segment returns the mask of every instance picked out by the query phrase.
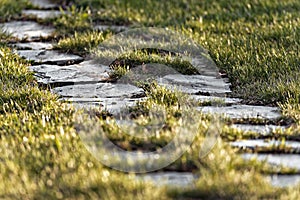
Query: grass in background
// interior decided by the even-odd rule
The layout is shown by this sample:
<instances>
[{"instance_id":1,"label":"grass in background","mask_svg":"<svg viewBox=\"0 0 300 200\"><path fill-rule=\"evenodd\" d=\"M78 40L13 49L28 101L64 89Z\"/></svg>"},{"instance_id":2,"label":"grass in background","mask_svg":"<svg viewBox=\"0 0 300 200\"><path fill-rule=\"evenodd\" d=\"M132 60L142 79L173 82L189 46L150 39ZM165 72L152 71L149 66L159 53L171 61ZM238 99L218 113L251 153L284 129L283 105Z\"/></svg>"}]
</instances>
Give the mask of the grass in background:
<instances>
[{"instance_id":1,"label":"grass in background","mask_svg":"<svg viewBox=\"0 0 300 200\"><path fill-rule=\"evenodd\" d=\"M125 22L127 21L135 27L151 26L162 27L166 26L176 28L179 32L183 32L209 50L210 55L217 64L219 68L226 71L233 86L234 96L248 99L248 103L263 104L270 104L275 105L279 102L286 102L290 97L299 99L299 74L300 20L300 2L295 0L281 1L273 1L269 0L259 1L255 1L245 0L241 2L218 0L212 2L207 0L201 1L194 0L168 1L161 2L157 0L151 1L138 2L133 0L121 1L112 0L108 1L95 0L93 1L73 1L78 7L83 6L89 6L92 21L104 21L108 19L112 20L116 23Z\"/></svg>"},{"instance_id":2,"label":"grass in background","mask_svg":"<svg viewBox=\"0 0 300 200\"><path fill-rule=\"evenodd\" d=\"M21 14L21 11L25 8L30 6L30 4L28 0L16 0L12 1L10 0L0 0L0 22L6 21L11 19L17 15Z\"/></svg>"}]
</instances>

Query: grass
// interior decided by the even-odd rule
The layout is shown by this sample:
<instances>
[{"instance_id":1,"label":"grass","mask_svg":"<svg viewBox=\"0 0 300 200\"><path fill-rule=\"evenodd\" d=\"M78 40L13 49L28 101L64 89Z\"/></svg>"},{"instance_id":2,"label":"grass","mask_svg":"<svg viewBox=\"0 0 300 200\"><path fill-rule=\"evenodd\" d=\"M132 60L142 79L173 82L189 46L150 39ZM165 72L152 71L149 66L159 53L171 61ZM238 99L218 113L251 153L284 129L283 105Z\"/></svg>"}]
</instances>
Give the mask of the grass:
<instances>
[{"instance_id":1,"label":"grass","mask_svg":"<svg viewBox=\"0 0 300 200\"><path fill-rule=\"evenodd\" d=\"M190 37L209 50L210 55L220 68L226 71L233 86L234 96L244 98L255 104L270 104L275 105L279 102L285 102L291 96L298 99L299 97L298 76L299 62L299 33L299 15L300 3L294 0L284 1L272 1L268 0L260 1L252 1L246 0L242 2L226 1L197 1L191 0L187 1L170 1L166 2L156 1L148 1L141 3L130 1L123 1L121 2L112 0L107 2L99 1L75 1L76 5L81 6L93 5L91 12L91 17L93 21L111 19L115 20L128 21L135 26L139 27L146 26L151 26L162 27L166 26L175 28ZM97 10L101 12L92 12ZM163 10L169 10L165 13Z\"/></svg>"},{"instance_id":2,"label":"grass","mask_svg":"<svg viewBox=\"0 0 300 200\"><path fill-rule=\"evenodd\" d=\"M72 38L66 37L60 40L56 46L54 47L61 50L62 50L69 51L67 52L83 55L85 55L93 49L97 47L100 43L104 41L104 39L108 37L109 33L104 33L96 31L92 31L90 32L85 32L81 33L75 32L73 37Z\"/></svg>"},{"instance_id":3,"label":"grass","mask_svg":"<svg viewBox=\"0 0 300 200\"><path fill-rule=\"evenodd\" d=\"M71 34L77 32L84 32L90 30L92 30L91 18L89 9L87 7L86 9L82 8L79 9L74 6L71 6L65 11L61 9L62 15L62 16L58 18L54 21L54 25L58 33L63 34Z\"/></svg>"},{"instance_id":4,"label":"grass","mask_svg":"<svg viewBox=\"0 0 300 200\"><path fill-rule=\"evenodd\" d=\"M39 89L27 67L28 63L11 53L9 49L2 47L1 52L1 97L0 95L2 109L0 113L1 122L0 137L1 156L0 161L1 175L0 194L1 198L16 198L20 195L26 198L89 198L96 199L100 198L107 199L131 198L142 199L166 199L176 195L191 196L185 191L177 191L170 194L166 193L164 188L156 188L148 184L134 181L132 176L122 174L104 167L87 152L79 137L76 133L73 126L73 119L78 113L65 105L58 102L56 96ZM221 180L222 188L216 185L217 193L207 194L208 191L215 191L201 189L201 179L197 193L192 195L198 197L202 195L201 190L207 197L214 198L216 194L223 198L227 195L234 197L251 197L252 193L242 193L243 190L228 193L224 187L240 181L234 177L249 177L244 180L245 186L250 186L258 191L256 197L267 197L278 194L285 194L284 191L276 189L276 194L272 189L272 195L264 189L270 188L257 171L283 170L269 168L266 164L251 161L251 165L239 158L230 147L219 140L217 149L212 152L208 158L197 160L200 145L204 134L201 130L190 150L178 161L173 165L178 169L188 169L191 165L197 171L204 176L206 181ZM149 100L144 105L148 107L157 104L163 105L171 112L174 106L178 111L178 100L174 94L156 86L149 89ZM119 132L114 131L117 127L112 125L107 131L117 142ZM221 171L212 177L210 173L205 174L205 170ZM206 126L209 122L207 118L202 118L201 126ZM160 143L169 137L152 138ZM98 123L107 124L101 118ZM175 130L177 125L173 123L171 127ZM174 131L165 131L173 135ZM227 178L222 177L227 173L229 174ZM228 172L234 169L234 174ZM254 181L260 184L252 185ZM131 141L127 137L124 141ZM228 161L224 162L224 155ZM257 178L252 180L252 175ZM219 155L218 151L223 152Z\"/></svg>"},{"instance_id":5,"label":"grass","mask_svg":"<svg viewBox=\"0 0 300 200\"><path fill-rule=\"evenodd\" d=\"M0 0L0 22L6 21L10 20L18 15L20 15L22 10L27 7L30 7L30 2L27 0L18 0L14 1L6 0Z\"/></svg>"},{"instance_id":6,"label":"grass","mask_svg":"<svg viewBox=\"0 0 300 200\"><path fill-rule=\"evenodd\" d=\"M101 165L86 149L74 127L76 117L81 113L58 101L58 97L39 88L32 74L28 69L28 63L17 56L6 46L7 36L0 32L0 177L0 198L20 198L37 199L41 198L98 199L167 199L171 198L190 199L297 199L299 195L299 186L285 189L273 187L264 179L264 175L280 173L293 174L297 171L281 166L273 166L255 159L245 161L237 154L238 150L230 147L226 142L238 139L257 138L256 133L245 133L223 127L222 133L208 115L189 113L196 119L198 127L195 140L186 153L166 170L189 171L199 175L195 188L180 189L160 188L147 183L142 183L136 180L133 175L120 173ZM168 27L191 38L206 48L218 67L226 72L233 86L233 95L247 99L250 103L280 105L284 115L296 122L284 133L273 133L272 137L279 139L297 138L299 134L299 62L299 42L300 4L297 0L277 1L266 0L260 1L227 1L221 0L209 1L183 0L159 1L155 0L137 1L69 0L65 2L75 4L53 22L63 36L56 47L62 50L87 56L100 44L113 34L92 31L92 26L98 22L118 24L129 24L136 27L150 26L161 27ZM163 87L142 82L138 84L146 90L146 99L130 110L130 116L137 124L151 126L154 121L149 114L150 109L165 109L167 117L159 133L147 138L137 139L122 132L111 115L94 119L109 136L112 141L124 149L156 150L162 147L172 139L175 134L180 134L180 128L183 124L181 120L184 113L182 106L189 100L177 93L172 92ZM130 60L129 65L133 62L138 65L149 62L157 62L185 69L191 69L190 63L174 59L169 55L137 51L118 56L119 60ZM206 157L199 158L199 151L204 140L206 131L210 127L221 135L213 149ZM0 0L0 16L6 21L19 14L25 3ZM116 65L114 73L118 79L131 68L126 65ZM136 131L133 126L127 129ZM281 150L269 148L264 150Z\"/></svg>"}]
</instances>

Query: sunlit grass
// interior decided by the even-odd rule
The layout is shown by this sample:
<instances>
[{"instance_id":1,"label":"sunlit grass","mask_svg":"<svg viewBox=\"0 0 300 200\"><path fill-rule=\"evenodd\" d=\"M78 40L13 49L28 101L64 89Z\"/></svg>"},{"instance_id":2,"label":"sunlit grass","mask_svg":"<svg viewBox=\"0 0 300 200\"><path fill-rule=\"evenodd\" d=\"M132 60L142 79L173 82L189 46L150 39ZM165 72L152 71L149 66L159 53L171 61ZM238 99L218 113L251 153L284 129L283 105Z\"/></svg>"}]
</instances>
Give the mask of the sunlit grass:
<instances>
[{"instance_id":1,"label":"sunlit grass","mask_svg":"<svg viewBox=\"0 0 300 200\"><path fill-rule=\"evenodd\" d=\"M165 188L158 188L146 183L140 183L131 175L124 175L101 165L84 147L74 127L77 111L57 101L57 96L38 88L32 73L27 70L28 64L8 49L0 47L0 180L0 198L17 198L22 197L31 199L48 198L128 199L159 199L176 198L229 199L297 199L299 195L299 186L287 189L274 188L264 179L264 175L280 173L293 174L296 170L278 166L271 166L265 162L260 162L254 159L247 161L238 156L237 151L224 142L240 139L258 138L258 134L242 132L224 127L214 148L206 157L199 157L199 151L205 138L205 130L212 125L209 116L200 114L194 116L199 124L195 140L184 156L166 169L192 171L200 176L195 188L170 190L166 192ZM59 18L54 23L60 33L67 36L59 41L57 48L65 51L86 55L106 39L106 35L92 30L92 24L101 21L118 24L130 24L138 27L147 26L169 27L183 33L208 49L210 55L220 68L226 71L233 86L233 95L246 99L253 103L277 105L278 101L284 116L293 119L294 124L284 132L276 131L270 136L280 140L299 138L299 87L299 52L300 2L295 0L281 1L266 0L262 1L198 1L194 0L168 1L132 1L75 0L76 5L70 8ZM124 134L111 117L97 119L112 140L125 149L154 150L167 144L172 138L180 124L182 109L175 93L158 86L153 87L139 83L147 92L147 99L131 109L132 119L140 125L151 125L151 118L147 113L154 108L163 108L167 110L167 120L160 134L141 140ZM139 65L145 62L157 62L189 68L187 63L175 62L167 56L159 56L133 52L120 58L137 60ZM8 20L21 12L27 1L10 1L0 0L0 21ZM128 72L127 66L118 66L114 72L115 78L120 78ZM7 39L6 34L0 33L2 47ZM282 150L269 148L271 152ZM182 97L181 103L189 100Z\"/></svg>"},{"instance_id":2,"label":"sunlit grass","mask_svg":"<svg viewBox=\"0 0 300 200\"><path fill-rule=\"evenodd\" d=\"M85 55L93 49L95 48L103 41L108 37L109 33L104 33L96 31L92 31L90 32L85 32L81 33L75 32L73 36L71 38L67 37L68 38L61 39L55 47L55 48L69 52L78 54Z\"/></svg>"},{"instance_id":3,"label":"sunlit grass","mask_svg":"<svg viewBox=\"0 0 300 200\"><path fill-rule=\"evenodd\" d=\"M15 17L20 14L21 14L22 9L23 9L30 6L30 2L27 0L16 0L12 1L8 0L0 0L0 22L4 21L9 20L14 17Z\"/></svg>"}]
</instances>

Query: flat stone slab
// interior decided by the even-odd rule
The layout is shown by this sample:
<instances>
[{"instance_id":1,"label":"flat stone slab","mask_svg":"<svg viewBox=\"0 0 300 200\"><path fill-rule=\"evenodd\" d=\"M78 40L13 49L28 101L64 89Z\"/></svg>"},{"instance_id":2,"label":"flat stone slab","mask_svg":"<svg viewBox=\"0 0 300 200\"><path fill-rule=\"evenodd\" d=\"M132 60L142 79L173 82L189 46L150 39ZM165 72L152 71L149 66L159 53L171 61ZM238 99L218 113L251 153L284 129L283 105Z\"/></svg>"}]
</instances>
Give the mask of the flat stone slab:
<instances>
[{"instance_id":1,"label":"flat stone slab","mask_svg":"<svg viewBox=\"0 0 300 200\"><path fill-rule=\"evenodd\" d=\"M110 30L117 33L120 32L121 32L125 31L129 29L127 26L109 25L95 25L93 29L99 31L105 31Z\"/></svg>"},{"instance_id":2,"label":"flat stone slab","mask_svg":"<svg viewBox=\"0 0 300 200\"><path fill-rule=\"evenodd\" d=\"M240 124L234 124L229 127L233 128L238 129L245 132L254 132L258 133L262 135L267 135L272 133L276 131L277 130L284 131L286 128L284 126L268 125L258 125Z\"/></svg>"},{"instance_id":3,"label":"flat stone slab","mask_svg":"<svg viewBox=\"0 0 300 200\"><path fill-rule=\"evenodd\" d=\"M147 182L151 182L155 185L161 187L159 186L179 187L193 187L195 186L195 182L198 178L197 176L191 173L183 172L185 173L177 172L159 172L155 173L149 173L141 175L138 175L136 176L138 180L147 181Z\"/></svg>"},{"instance_id":4,"label":"flat stone slab","mask_svg":"<svg viewBox=\"0 0 300 200\"><path fill-rule=\"evenodd\" d=\"M289 187L298 185L300 182L300 175L272 175L268 177L267 178L273 186L278 187Z\"/></svg>"},{"instance_id":5,"label":"flat stone slab","mask_svg":"<svg viewBox=\"0 0 300 200\"><path fill-rule=\"evenodd\" d=\"M191 63L198 71L201 75L210 76L216 77L219 76L219 70L215 64L214 61L211 60L205 56L196 56L191 59Z\"/></svg>"},{"instance_id":6,"label":"flat stone slab","mask_svg":"<svg viewBox=\"0 0 300 200\"><path fill-rule=\"evenodd\" d=\"M76 84L80 83L99 82L107 80L109 77L110 68L108 66L100 65L92 61L85 61L78 64L66 66L50 65L42 65L30 66L30 69L35 72L39 82L43 84L51 84L60 83L58 84L67 83L76 83Z\"/></svg>"},{"instance_id":7,"label":"flat stone slab","mask_svg":"<svg viewBox=\"0 0 300 200\"><path fill-rule=\"evenodd\" d=\"M53 88L52 91L57 94L63 97L76 98L130 98L139 97L144 95L144 91L140 88L127 84L122 84L102 83L96 83L92 84L77 84L68 86Z\"/></svg>"},{"instance_id":8,"label":"flat stone slab","mask_svg":"<svg viewBox=\"0 0 300 200\"><path fill-rule=\"evenodd\" d=\"M54 33L55 29L49 26L44 26L32 21L11 21L0 25L4 31L19 39L20 40L26 40L30 41L34 40L38 40L42 37L45 38L50 37Z\"/></svg>"},{"instance_id":9,"label":"flat stone slab","mask_svg":"<svg viewBox=\"0 0 300 200\"><path fill-rule=\"evenodd\" d=\"M190 95L190 97L202 103L208 102L215 103L213 102L218 103L223 103L227 105L238 104L242 102L242 99L234 98L221 97L213 96L196 95Z\"/></svg>"},{"instance_id":10,"label":"flat stone slab","mask_svg":"<svg viewBox=\"0 0 300 200\"><path fill-rule=\"evenodd\" d=\"M53 44L52 43L42 42L28 42L26 43L17 43L9 45L12 46L12 47L17 49L18 50L49 50L53 48Z\"/></svg>"},{"instance_id":11,"label":"flat stone slab","mask_svg":"<svg viewBox=\"0 0 300 200\"><path fill-rule=\"evenodd\" d=\"M86 109L84 110L96 109L105 110L112 114L116 117L118 117L117 115L121 113L126 108L135 106L137 102L142 100L144 98L62 98L59 100L64 101L68 101L77 109Z\"/></svg>"},{"instance_id":12,"label":"flat stone slab","mask_svg":"<svg viewBox=\"0 0 300 200\"><path fill-rule=\"evenodd\" d=\"M23 16L27 16L31 17L32 16L38 19L49 19L53 18L58 17L62 14L60 11L52 10L23 10L22 13Z\"/></svg>"},{"instance_id":13,"label":"flat stone slab","mask_svg":"<svg viewBox=\"0 0 300 200\"><path fill-rule=\"evenodd\" d=\"M195 175L191 173L169 172L160 172L158 173L150 173L143 175L138 175L135 177L139 180L151 182L156 185L159 186L182 187L192 187L196 184L193 184L200 178ZM294 186L300 183L300 175L271 175L266 177L266 178L270 183L272 186L279 187L287 187Z\"/></svg>"},{"instance_id":14,"label":"flat stone slab","mask_svg":"<svg viewBox=\"0 0 300 200\"><path fill-rule=\"evenodd\" d=\"M18 50L17 52L19 55L27 60L32 61L34 65L38 64L42 64L59 65L68 65L82 62L84 59L81 57L77 55L70 54L58 52L59 51L39 50Z\"/></svg>"},{"instance_id":15,"label":"flat stone slab","mask_svg":"<svg viewBox=\"0 0 300 200\"><path fill-rule=\"evenodd\" d=\"M191 75L171 74L173 75L168 75L158 80L158 83L167 87L168 88L172 89L176 89L185 93L192 94L203 93L207 93L212 95L215 94L225 96L226 93L231 93L230 87L230 83L226 83L223 79L212 76L195 75Z\"/></svg>"},{"instance_id":16,"label":"flat stone slab","mask_svg":"<svg viewBox=\"0 0 300 200\"><path fill-rule=\"evenodd\" d=\"M30 0L30 1L33 5L42 9L49 9L56 8L59 6L53 3L49 0Z\"/></svg>"},{"instance_id":17,"label":"flat stone slab","mask_svg":"<svg viewBox=\"0 0 300 200\"><path fill-rule=\"evenodd\" d=\"M249 148L254 149L257 147L275 147L283 145L287 147L291 147L291 148L299 151L300 149L300 142L292 141L285 141L284 144L280 141L276 140L272 140L255 139L251 140L242 140L229 143L232 145L230 146L241 148Z\"/></svg>"},{"instance_id":18,"label":"flat stone slab","mask_svg":"<svg viewBox=\"0 0 300 200\"><path fill-rule=\"evenodd\" d=\"M228 117L234 119L255 119L257 118L262 119L275 120L281 117L281 115L278 108L276 107L261 106L241 105L231 105L233 106L219 107L209 106L203 107L199 107L196 109L204 113L218 114L227 116Z\"/></svg>"},{"instance_id":19,"label":"flat stone slab","mask_svg":"<svg viewBox=\"0 0 300 200\"><path fill-rule=\"evenodd\" d=\"M300 171L300 155L298 154L254 154L247 153L240 155L245 159L247 159L256 158L261 161L265 161L265 160L269 163L275 165L280 165L296 169L296 170Z\"/></svg>"}]
</instances>

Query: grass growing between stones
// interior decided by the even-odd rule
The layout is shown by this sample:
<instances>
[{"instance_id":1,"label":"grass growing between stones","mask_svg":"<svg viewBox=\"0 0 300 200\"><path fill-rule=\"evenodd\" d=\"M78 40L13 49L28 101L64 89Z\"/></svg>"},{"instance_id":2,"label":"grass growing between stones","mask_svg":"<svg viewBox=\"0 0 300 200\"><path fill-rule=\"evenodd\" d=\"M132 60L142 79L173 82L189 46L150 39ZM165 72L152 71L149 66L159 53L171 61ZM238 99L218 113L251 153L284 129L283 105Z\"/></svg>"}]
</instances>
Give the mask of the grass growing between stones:
<instances>
[{"instance_id":1,"label":"grass growing between stones","mask_svg":"<svg viewBox=\"0 0 300 200\"><path fill-rule=\"evenodd\" d=\"M199 159L198 155L204 132L209 123L208 118L203 117L200 125L204 128L197 134L196 139L188 152L170 168L190 170L190 167L202 177L197 184L197 190L165 192L165 188L156 188L149 184L137 182L132 176L122 174L104 167L88 153L74 129L74 117L78 114L69 107L58 102L56 96L39 89L34 81L32 74L27 68L27 63L12 53L9 49L1 47L1 86L1 102L0 120L1 125L0 134L0 148L1 152L0 161L1 175L0 194L1 198L16 198L20 196L28 198L87 198L96 199L100 198L107 199L133 198L138 199L166 199L172 197L202 197L213 198L217 196L224 198L229 196L238 198L263 197L273 197L280 194L286 194L284 190L272 188L264 180L259 171L266 172L285 171L281 168L273 168L263 163L255 161L246 162L239 158L230 147L219 140L215 149L207 157ZM161 88L154 87L145 106L149 108L155 104L163 105L179 118L175 111L180 111L177 106L178 102L173 94ZM107 131L117 140L118 131L113 124ZM228 190L227 187L240 183L244 186L237 189ZM155 136L153 139L161 143L169 138ZM107 127L107 123L99 118L99 122ZM174 132L173 130L166 130L171 136ZM170 128L175 129L179 125L173 124ZM245 192L247 187L252 187L251 191ZM123 141L131 141L126 136ZM253 195L252 190L258 191Z\"/></svg>"},{"instance_id":2,"label":"grass growing between stones","mask_svg":"<svg viewBox=\"0 0 300 200\"><path fill-rule=\"evenodd\" d=\"M104 167L86 150L74 128L74 119L78 113L71 108L57 101L58 97L38 88L32 73L27 70L28 64L5 47L0 47L0 177L0 198L22 198L37 199L41 198L100 199L166 199L170 198L189 199L193 198L198 199L297 199L299 195L299 186L286 189L272 187L264 178L265 174L283 173L290 174L297 171L279 166L271 166L266 163L255 160L245 161L227 144L219 138L213 150L205 157L199 157L199 151L204 140L205 133L211 122L208 115L198 115L199 130L191 147L181 158L167 169L172 170L192 171L200 176L194 189L174 189L158 188L146 183L137 182L132 175L125 175ZM250 103L275 105L279 102L285 116L293 118L296 125L283 134L295 137L299 136L299 46L300 4L297 0L279 1L212 1L149 1L141 2L132 0L122 1L80 1L74 0L76 5L68 10L71 14L65 14L54 23L60 32L70 36L60 41L58 48L83 55L88 53L105 39L105 34L90 31L93 23L98 21L123 22L138 26L151 25L172 27L194 39L208 49L211 56L221 69L226 71L233 85L234 95L248 99ZM181 109L173 93L158 87L152 87L147 95L148 99L132 110L132 117L140 124L149 124L152 118L143 113L158 105L168 110L168 120L161 133L145 140L136 140L120 131L115 123L107 124L107 120L114 121L114 119L96 119L107 132L112 140L125 149L153 150L164 145L169 141L180 126ZM6 6L1 7L0 12L4 13L5 20L14 13L20 12L21 7L16 7L15 2L1 1ZM256 137L251 134L236 133L235 130L226 130L228 134L220 136L228 140ZM134 59L146 60L145 55L133 55ZM0 37L4 46L6 38L5 34L0 33ZM127 71L123 69L120 76Z\"/></svg>"},{"instance_id":3,"label":"grass growing between stones","mask_svg":"<svg viewBox=\"0 0 300 200\"><path fill-rule=\"evenodd\" d=\"M67 52L83 55L87 55L88 52L95 48L108 37L109 33L104 33L96 31L91 31L93 32L87 32L81 33L75 32L73 37L71 38L68 37L60 40L58 44L54 47L61 50L69 51Z\"/></svg>"},{"instance_id":4,"label":"grass growing between stones","mask_svg":"<svg viewBox=\"0 0 300 200\"><path fill-rule=\"evenodd\" d=\"M297 0L281 1L272 1L268 0L260 1L254 1L246 0L242 2L208 1L197 1L193 0L185 1L169 1L165 2L157 1L148 1L141 3L133 1L125 1L121 2L112 0L107 2L98 1L73 1L76 5L81 6L93 5L92 10L90 7L91 17L93 21L108 19L128 21L138 27L145 26L161 26L176 27L179 31L184 32L192 38L208 49L211 56L220 68L226 71L233 86L235 96L247 99L250 103L261 104L271 104L275 105L278 102L284 102L291 96L294 98L299 98L298 76L299 62L299 32L300 4Z\"/></svg>"},{"instance_id":5,"label":"grass growing between stones","mask_svg":"<svg viewBox=\"0 0 300 200\"><path fill-rule=\"evenodd\" d=\"M31 199L36 198L87 198L96 199L101 198L105 199L136 198L141 199L145 197L152 199L156 199L160 196L164 197L160 190L156 189L149 185L142 184L114 171L106 169L95 160L91 156L85 149L73 127L73 118L76 113L71 109L57 101L57 97L46 91L39 90L34 80L32 73L28 71L27 63L14 54L7 48L1 46L0 53L0 78L1 82L0 87L0 117L1 121L0 136L0 167L1 171L0 176L2 180L0 184L0 198L19 198L20 196Z\"/></svg>"}]
</instances>

